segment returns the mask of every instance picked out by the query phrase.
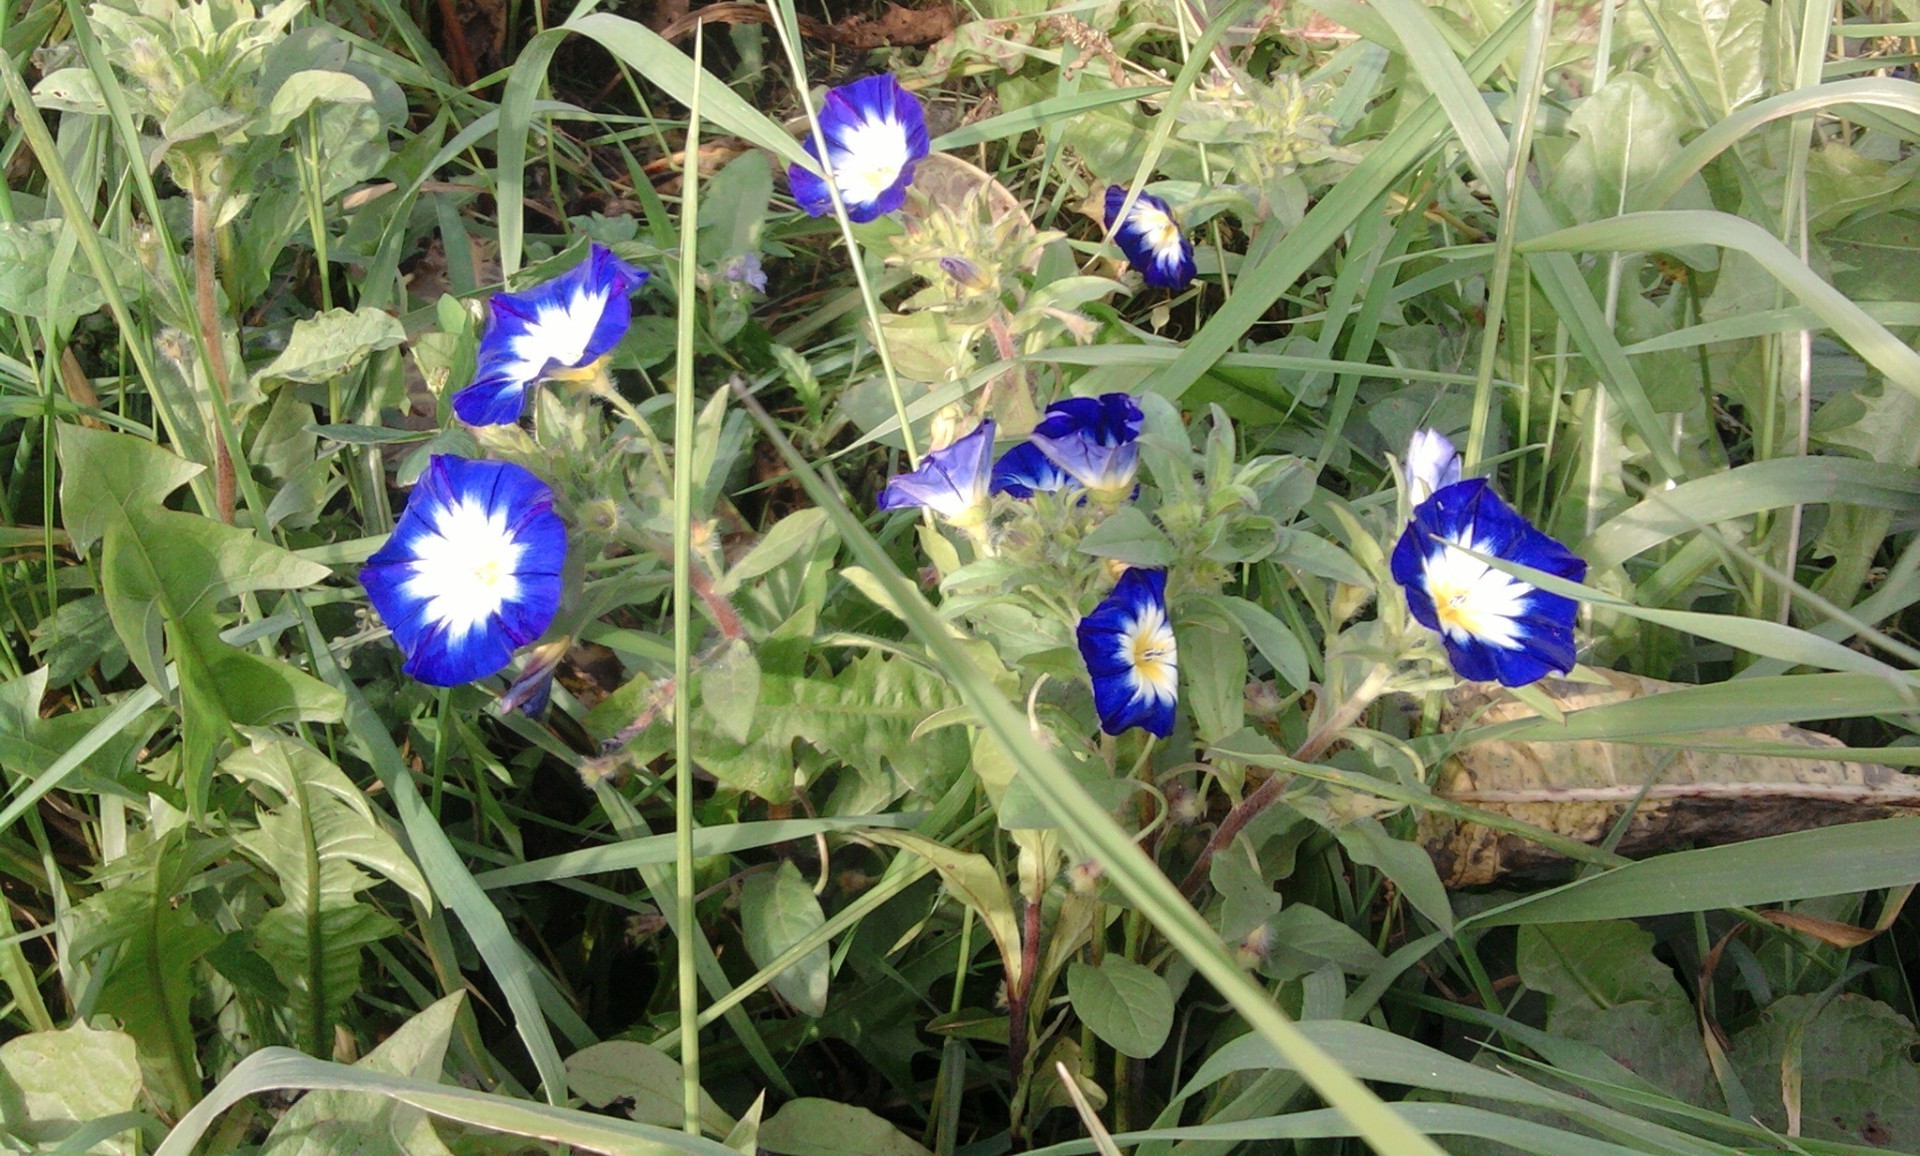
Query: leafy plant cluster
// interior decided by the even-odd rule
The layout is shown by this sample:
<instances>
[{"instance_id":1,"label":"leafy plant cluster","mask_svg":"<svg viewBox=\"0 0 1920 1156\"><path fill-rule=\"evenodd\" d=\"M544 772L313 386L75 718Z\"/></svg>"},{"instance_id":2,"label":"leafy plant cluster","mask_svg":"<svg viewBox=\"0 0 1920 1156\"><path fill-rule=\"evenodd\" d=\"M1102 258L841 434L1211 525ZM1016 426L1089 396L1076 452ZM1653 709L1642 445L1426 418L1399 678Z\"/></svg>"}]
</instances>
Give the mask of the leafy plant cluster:
<instances>
[{"instance_id":1,"label":"leafy plant cluster","mask_svg":"<svg viewBox=\"0 0 1920 1156\"><path fill-rule=\"evenodd\" d=\"M1920 16L1903 3L1655 0L1613 5L987 0L930 46L829 54L790 0L663 34L627 13L486 7L506 69L459 84L446 17L424 5L231 0L36 0L0 16L8 185L0 204L0 987L0 1143L7 1151L857 1153L1144 1152L1865 1152L1920 1148L1912 829L1920 498L1912 48ZM442 586L413 542L433 462L511 464L566 527L558 600L508 666L450 687L415 679L419 624L372 608L379 565L428 622L456 622L455 594L511 602L513 538ZM1074 474L1072 402L1118 399L1125 477ZM1088 623L1125 641L1146 573L1167 635L1103 668ZM841 137L881 91L905 143L879 167ZM1558 678L1463 678L1512 640ZM1144 679L1172 684L1172 721L1107 707ZM1576 663L1531 647L1578 604ZM487 384L520 408L482 420L455 398ZM1055 480L1010 488L996 466L1017 451Z\"/></svg>"}]
</instances>

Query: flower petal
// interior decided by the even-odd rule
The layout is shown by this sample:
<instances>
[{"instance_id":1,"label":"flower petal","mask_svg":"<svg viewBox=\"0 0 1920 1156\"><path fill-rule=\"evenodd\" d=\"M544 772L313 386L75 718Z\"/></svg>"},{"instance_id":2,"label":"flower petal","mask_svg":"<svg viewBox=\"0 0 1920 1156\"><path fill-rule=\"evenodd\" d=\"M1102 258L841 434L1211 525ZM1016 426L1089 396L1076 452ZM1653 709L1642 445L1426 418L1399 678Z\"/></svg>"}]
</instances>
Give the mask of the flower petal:
<instances>
[{"instance_id":1,"label":"flower petal","mask_svg":"<svg viewBox=\"0 0 1920 1156\"><path fill-rule=\"evenodd\" d=\"M457 685L490 675L506 665L515 649L545 633L559 607L566 545L564 525L553 511L551 489L525 469L512 463L476 461L438 454L431 459L387 543L370 557L360 576L370 600L407 656L405 672L432 685Z\"/></svg>"},{"instance_id":2,"label":"flower petal","mask_svg":"<svg viewBox=\"0 0 1920 1156\"><path fill-rule=\"evenodd\" d=\"M497 293L489 301L491 321L478 349L475 381L455 395L452 405L461 420L474 425L503 424L518 420L527 388L552 372L588 366L612 350L627 331L631 317L630 295L649 275L595 243L586 260L559 276L520 293Z\"/></svg>"},{"instance_id":3,"label":"flower petal","mask_svg":"<svg viewBox=\"0 0 1920 1156\"><path fill-rule=\"evenodd\" d=\"M826 96L817 119L850 221L861 224L900 208L917 162L930 153L930 141L921 104L890 74L883 74L834 88ZM789 183L796 201L810 216L822 216L832 212L832 200L823 177L804 165L789 166ZM804 147L818 161L822 155L818 140L810 138Z\"/></svg>"},{"instance_id":4,"label":"flower petal","mask_svg":"<svg viewBox=\"0 0 1920 1156\"><path fill-rule=\"evenodd\" d=\"M994 424L989 418L968 434L941 449L928 452L917 470L891 478L876 503L882 511L911 507L926 507L952 522L978 514L990 496L993 454Z\"/></svg>"},{"instance_id":5,"label":"flower petal","mask_svg":"<svg viewBox=\"0 0 1920 1156\"><path fill-rule=\"evenodd\" d=\"M1037 445L1030 441L1021 443L1004 453L993 466L991 492L1007 494L1017 499L1030 499L1035 492L1049 492L1059 490L1072 482L1071 477L1044 454Z\"/></svg>"},{"instance_id":6,"label":"flower petal","mask_svg":"<svg viewBox=\"0 0 1920 1156\"><path fill-rule=\"evenodd\" d=\"M1108 597L1077 625L1078 643L1092 683L1096 708L1103 732L1116 735L1137 726L1163 738L1171 733L1175 722L1177 697L1177 646L1167 613L1164 571L1135 568L1125 571Z\"/></svg>"},{"instance_id":7,"label":"flower petal","mask_svg":"<svg viewBox=\"0 0 1920 1156\"><path fill-rule=\"evenodd\" d=\"M1405 590L1409 611L1418 622L1439 633L1453 667L1464 678L1513 686L1529 684L1551 672L1567 673L1577 661L1573 632L1578 606L1575 600L1544 591L1474 558L1467 549L1574 581L1584 579L1587 564L1555 540L1535 528L1494 493L1485 479L1471 479L1440 488L1418 507L1392 553L1392 575Z\"/></svg>"},{"instance_id":8,"label":"flower petal","mask_svg":"<svg viewBox=\"0 0 1920 1156\"><path fill-rule=\"evenodd\" d=\"M1425 427L1414 434L1407 449L1404 464L1410 500L1416 506L1425 501L1436 491L1461 480L1461 465L1457 450L1451 441L1434 429Z\"/></svg>"},{"instance_id":9,"label":"flower petal","mask_svg":"<svg viewBox=\"0 0 1920 1156\"><path fill-rule=\"evenodd\" d=\"M1031 435L1032 443L1062 471L1088 490L1117 493L1132 489L1138 463L1137 437L1145 418L1132 396L1117 392L1094 398L1070 398L1052 404Z\"/></svg>"},{"instance_id":10,"label":"flower petal","mask_svg":"<svg viewBox=\"0 0 1920 1156\"><path fill-rule=\"evenodd\" d=\"M1105 199L1105 223L1133 267L1141 273L1148 285L1175 290L1184 289L1194 278L1196 270L1192 246L1166 202L1151 194L1139 192L1124 220L1115 225L1128 196L1126 186L1109 186Z\"/></svg>"}]
</instances>

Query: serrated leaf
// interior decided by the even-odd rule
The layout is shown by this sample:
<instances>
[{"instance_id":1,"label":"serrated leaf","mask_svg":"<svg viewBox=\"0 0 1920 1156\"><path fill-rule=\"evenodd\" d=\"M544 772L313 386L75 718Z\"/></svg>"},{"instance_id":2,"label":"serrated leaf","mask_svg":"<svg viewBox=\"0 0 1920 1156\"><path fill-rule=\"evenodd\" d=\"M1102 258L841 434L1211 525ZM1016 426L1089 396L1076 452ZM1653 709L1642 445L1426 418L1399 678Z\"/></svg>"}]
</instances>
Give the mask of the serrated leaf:
<instances>
[{"instance_id":1,"label":"serrated leaf","mask_svg":"<svg viewBox=\"0 0 1920 1156\"><path fill-rule=\"evenodd\" d=\"M749 955L762 968L824 924L825 918L817 897L792 862L783 860L776 872L751 875L742 886L741 903L742 933ZM829 952L824 943L772 978L771 986L799 1011L816 1018L824 1014L829 984Z\"/></svg>"},{"instance_id":2,"label":"serrated leaf","mask_svg":"<svg viewBox=\"0 0 1920 1156\"><path fill-rule=\"evenodd\" d=\"M254 384L274 379L304 383L323 383L359 365L373 352L395 347L405 342L405 330L397 318L375 307L352 311L338 308L295 322L288 343L274 361L254 375Z\"/></svg>"},{"instance_id":3,"label":"serrated leaf","mask_svg":"<svg viewBox=\"0 0 1920 1156\"><path fill-rule=\"evenodd\" d=\"M1173 544L1166 535L1144 512L1133 506L1123 506L1112 513L1083 537L1078 547L1081 552L1098 557L1111 558L1131 566L1163 568L1175 561L1178 555Z\"/></svg>"},{"instance_id":4,"label":"serrated leaf","mask_svg":"<svg viewBox=\"0 0 1920 1156\"><path fill-rule=\"evenodd\" d=\"M1173 999L1164 979L1150 969L1118 955L1108 955L1097 967L1076 961L1068 966L1067 977L1068 996L1075 1013L1100 1039L1127 1056L1143 1060L1157 1053L1167 1038L1173 1022Z\"/></svg>"},{"instance_id":5,"label":"serrated leaf","mask_svg":"<svg viewBox=\"0 0 1920 1156\"><path fill-rule=\"evenodd\" d=\"M275 874L283 900L252 929L259 952L272 964L287 987L295 1036L312 1052L326 1048L339 1012L357 988L363 948L396 930L392 920L358 898L381 877L394 882L426 906L433 902L426 880L395 839L379 826L362 792L318 750L268 731L248 731L249 745L226 759L221 768L242 781L264 786L282 798L282 805L260 814L257 829L236 836L241 847Z\"/></svg>"},{"instance_id":6,"label":"serrated leaf","mask_svg":"<svg viewBox=\"0 0 1920 1156\"><path fill-rule=\"evenodd\" d=\"M278 1119L259 1156L332 1156L344 1152L368 1153L391 1152L417 1156L444 1156L448 1151L436 1134L426 1112L382 1095L331 1090L311 1091ZM436 1002L410 1019L353 1066L368 1071L428 1081L441 1079L445 1052L465 994L456 992Z\"/></svg>"},{"instance_id":7,"label":"serrated leaf","mask_svg":"<svg viewBox=\"0 0 1920 1156\"><path fill-rule=\"evenodd\" d=\"M736 742L745 743L751 735L760 696L761 672L750 645L743 640L735 639L705 663L700 673L701 709L715 728Z\"/></svg>"},{"instance_id":8,"label":"serrated leaf","mask_svg":"<svg viewBox=\"0 0 1920 1156\"><path fill-rule=\"evenodd\" d=\"M823 1099L801 1098L787 1102L761 1126L757 1142L762 1149L783 1156L930 1156L925 1148L867 1109Z\"/></svg>"},{"instance_id":9,"label":"serrated leaf","mask_svg":"<svg viewBox=\"0 0 1920 1156\"><path fill-rule=\"evenodd\" d=\"M683 1067L678 1061L655 1048L633 1040L608 1040L588 1047L567 1057L568 1089L593 1108L605 1108L623 1101L627 1114L636 1121L676 1129L684 1124ZM724 1134L733 1128L734 1122L703 1090L701 1094L701 1124L708 1132Z\"/></svg>"},{"instance_id":10,"label":"serrated leaf","mask_svg":"<svg viewBox=\"0 0 1920 1156\"><path fill-rule=\"evenodd\" d=\"M157 504L204 469L144 439L63 422L58 429L59 458L62 469L61 496L62 522L74 546L84 553L101 538L109 522L130 505Z\"/></svg>"}]
</instances>

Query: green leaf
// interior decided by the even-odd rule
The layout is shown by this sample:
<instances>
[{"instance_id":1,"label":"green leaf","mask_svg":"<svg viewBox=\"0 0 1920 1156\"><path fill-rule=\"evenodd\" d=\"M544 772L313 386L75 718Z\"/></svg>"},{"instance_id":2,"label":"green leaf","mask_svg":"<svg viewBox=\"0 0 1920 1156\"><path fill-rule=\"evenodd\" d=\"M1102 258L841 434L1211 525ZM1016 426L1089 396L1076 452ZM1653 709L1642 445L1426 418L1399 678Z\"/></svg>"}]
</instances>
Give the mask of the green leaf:
<instances>
[{"instance_id":1,"label":"green leaf","mask_svg":"<svg viewBox=\"0 0 1920 1156\"><path fill-rule=\"evenodd\" d=\"M1018 984L1023 970L1020 933L1013 906L1003 879L990 860L981 855L953 849L922 835L890 831L869 831L867 838L912 852L933 866L952 895L973 910L986 926L1001 953L1009 987Z\"/></svg>"},{"instance_id":2,"label":"green leaf","mask_svg":"<svg viewBox=\"0 0 1920 1156\"><path fill-rule=\"evenodd\" d=\"M1593 221L1618 215L1659 172L1663 164L1679 150L1681 136L1692 127L1671 94L1643 75L1629 72L1617 75L1602 88L1578 104L1569 120L1568 130L1577 138L1554 169L1549 191L1576 221ZM1709 207L1703 187L1691 207Z\"/></svg>"},{"instance_id":3,"label":"green leaf","mask_svg":"<svg viewBox=\"0 0 1920 1156\"><path fill-rule=\"evenodd\" d=\"M1307 687L1311 679L1309 662L1305 649L1292 630L1266 609L1246 599L1230 596L1204 598L1204 604L1216 608L1228 616L1238 625L1259 654L1273 667L1275 673L1286 686L1298 689Z\"/></svg>"},{"instance_id":4,"label":"green leaf","mask_svg":"<svg viewBox=\"0 0 1920 1156\"><path fill-rule=\"evenodd\" d=\"M62 423L58 430L59 457L62 470L61 497L62 521L76 549L85 552L101 538L110 522L118 520L125 507L141 504L156 505L204 469L142 438Z\"/></svg>"},{"instance_id":5,"label":"green leaf","mask_svg":"<svg viewBox=\"0 0 1920 1156\"><path fill-rule=\"evenodd\" d=\"M357 366L373 352L398 346L406 341L405 329L397 318L381 309L367 307L354 312L338 308L295 322L288 343L275 360L252 376L255 385L274 379L304 383L324 383Z\"/></svg>"},{"instance_id":6,"label":"green leaf","mask_svg":"<svg viewBox=\"0 0 1920 1156\"><path fill-rule=\"evenodd\" d=\"M360 900L359 894L383 878L395 883L424 905L431 905L431 888L404 850L379 824L362 792L318 750L266 730L249 730L249 745L226 759L221 768L242 781L264 787L280 797L281 805L259 814L257 829L236 836L241 847L276 874L283 900L253 927L255 942L287 987L295 1036L309 1052L329 1051L333 1028L344 1005L357 990L363 949L398 929L390 918Z\"/></svg>"},{"instance_id":7,"label":"green leaf","mask_svg":"<svg viewBox=\"0 0 1920 1156\"><path fill-rule=\"evenodd\" d=\"M1069 998L1075 1013L1100 1039L1127 1056L1143 1060L1159 1052L1172 1027L1174 1011L1172 995L1164 979L1150 969L1119 955L1108 955L1097 967L1076 961L1069 965L1066 978Z\"/></svg>"},{"instance_id":8,"label":"green leaf","mask_svg":"<svg viewBox=\"0 0 1920 1156\"><path fill-rule=\"evenodd\" d=\"M1731 1058L1746 1087L1753 1092L1759 1121L1778 1132L1786 1131L1787 1117L1781 1094L1783 1065L1798 1078L1800 1133L1810 1138L1852 1141L1897 1152L1920 1151L1920 1069L1911 1058L1920 1038L1913 1025L1887 1004L1858 995L1842 994L1825 1003L1818 996L1792 995L1779 999L1762 1011L1757 1021L1734 1036Z\"/></svg>"},{"instance_id":9,"label":"green leaf","mask_svg":"<svg viewBox=\"0 0 1920 1156\"><path fill-rule=\"evenodd\" d=\"M623 1100L628 1115L636 1121L676 1129L684 1124L683 1068L680 1062L651 1046L632 1040L607 1040L578 1051L565 1060L571 1090L590 1106L603 1109ZM734 1121L702 1090L700 1111L702 1128L722 1135L734 1128Z\"/></svg>"},{"instance_id":10,"label":"green leaf","mask_svg":"<svg viewBox=\"0 0 1920 1156\"><path fill-rule=\"evenodd\" d=\"M761 1125L758 1140L760 1147L779 1156L929 1156L927 1150L868 1109L822 1099L802 1098L789 1101Z\"/></svg>"},{"instance_id":11,"label":"green leaf","mask_svg":"<svg viewBox=\"0 0 1920 1156\"><path fill-rule=\"evenodd\" d=\"M1680 998L1684 996L1670 968L1653 958L1654 937L1631 922L1618 920L1523 927L1519 933L1516 968L1524 985L1562 1001L1577 1001L1598 1009L1629 1001Z\"/></svg>"},{"instance_id":12,"label":"green leaf","mask_svg":"<svg viewBox=\"0 0 1920 1156\"><path fill-rule=\"evenodd\" d=\"M104 307L107 293L84 265L73 262L76 250L63 222L56 220L0 222L0 310L42 320L58 328ZM118 267L122 270L137 268L128 258ZM131 283L132 276L122 278L123 288ZM125 254L115 249L115 255L124 258Z\"/></svg>"},{"instance_id":13,"label":"green leaf","mask_svg":"<svg viewBox=\"0 0 1920 1156\"><path fill-rule=\"evenodd\" d=\"M375 1094L321 1089L307 1094L279 1119L262 1148L260 1156L329 1156L343 1152L400 1152L429 1156L447 1152L422 1110ZM446 1051L465 993L457 992L442 998L414 1016L353 1066L359 1070L429 1081L440 1080Z\"/></svg>"},{"instance_id":14,"label":"green leaf","mask_svg":"<svg viewBox=\"0 0 1920 1156\"><path fill-rule=\"evenodd\" d=\"M319 69L308 69L293 73L273 93L270 103L262 115L262 129L265 135L276 136L284 132L293 120L318 103L373 103L373 94L365 82L344 72Z\"/></svg>"},{"instance_id":15,"label":"green leaf","mask_svg":"<svg viewBox=\"0 0 1920 1156\"><path fill-rule=\"evenodd\" d=\"M1451 902L1431 858L1419 844L1391 837L1377 819L1363 817L1340 827L1335 833L1342 845L1356 862L1374 867L1394 883L1402 897L1443 931L1451 931L1454 922Z\"/></svg>"},{"instance_id":16,"label":"green leaf","mask_svg":"<svg viewBox=\"0 0 1920 1156\"><path fill-rule=\"evenodd\" d=\"M742 886L741 901L742 933L749 955L757 966L764 967L826 922L817 898L792 861L782 860L776 872L751 875ZM801 1013L817 1018L824 1014L829 983L829 951L824 944L772 978L771 986Z\"/></svg>"},{"instance_id":17,"label":"green leaf","mask_svg":"<svg viewBox=\"0 0 1920 1156\"><path fill-rule=\"evenodd\" d=\"M1239 731L1245 723L1246 650L1239 632L1226 629L1225 624L1209 617L1198 621L1185 620L1176 625L1180 680L1183 685L1180 702L1194 717L1196 737L1209 744Z\"/></svg>"},{"instance_id":18,"label":"green leaf","mask_svg":"<svg viewBox=\"0 0 1920 1156\"><path fill-rule=\"evenodd\" d=\"M1656 68L1667 85L1690 84L1706 104L1709 121L1724 118L1736 108L1760 95L1764 81L1762 49L1767 40L1768 8L1761 0L1654 0L1650 16L1657 21L1675 60L1656 53Z\"/></svg>"},{"instance_id":19,"label":"green leaf","mask_svg":"<svg viewBox=\"0 0 1920 1156\"><path fill-rule=\"evenodd\" d=\"M741 639L734 639L702 666L699 679L701 709L710 723L723 734L739 743L745 743L751 735L760 696L761 672L750 645Z\"/></svg>"},{"instance_id":20,"label":"green leaf","mask_svg":"<svg viewBox=\"0 0 1920 1156\"><path fill-rule=\"evenodd\" d=\"M1123 506L1111 513L1082 539L1078 547L1081 552L1098 557L1112 558L1132 566L1165 568L1177 560L1178 554L1173 544L1145 513L1133 506Z\"/></svg>"},{"instance_id":21,"label":"green leaf","mask_svg":"<svg viewBox=\"0 0 1920 1156\"><path fill-rule=\"evenodd\" d=\"M82 1022L63 1030L34 1032L13 1038L0 1047L0 1126L15 1139L41 1144L60 1140L77 1125L136 1108L142 1085L135 1039L124 1032L92 1029ZM129 1152L133 1149L121 1142L88 1151Z\"/></svg>"}]
</instances>

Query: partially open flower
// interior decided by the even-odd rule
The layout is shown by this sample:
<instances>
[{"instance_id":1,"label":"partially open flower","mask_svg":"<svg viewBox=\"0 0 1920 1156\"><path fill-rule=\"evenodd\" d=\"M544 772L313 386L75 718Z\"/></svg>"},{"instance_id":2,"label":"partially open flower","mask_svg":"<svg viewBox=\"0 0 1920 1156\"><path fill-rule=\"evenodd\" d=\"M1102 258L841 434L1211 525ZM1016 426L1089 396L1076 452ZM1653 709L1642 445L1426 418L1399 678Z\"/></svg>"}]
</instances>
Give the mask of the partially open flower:
<instances>
[{"instance_id":1,"label":"partially open flower","mask_svg":"<svg viewBox=\"0 0 1920 1156\"><path fill-rule=\"evenodd\" d=\"M1461 465L1458 453L1451 441L1432 428L1423 428L1415 433L1409 443L1404 462L1408 496L1412 505L1416 506L1426 501L1434 492L1461 481Z\"/></svg>"},{"instance_id":2,"label":"partially open flower","mask_svg":"<svg viewBox=\"0 0 1920 1156\"><path fill-rule=\"evenodd\" d=\"M480 343L474 382L454 395L453 407L459 419L471 425L496 425L517 422L524 408L526 391L541 380L589 368L614 348L629 329L631 314L629 294L649 276L596 243L584 262L554 279L520 293L497 293L490 300L491 321Z\"/></svg>"},{"instance_id":3,"label":"partially open flower","mask_svg":"<svg viewBox=\"0 0 1920 1156\"><path fill-rule=\"evenodd\" d=\"M849 220L860 224L901 208L916 162L930 153L930 140L920 103L889 74L884 74L830 89L818 114L820 132L827 144L826 161L830 164ZM789 183L797 204L812 216L824 216L834 209L824 176L796 163L788 168ZM804 148L817 160L822 159L820 140L810 137Z\"/></svg>"},{"instance_id":4,"label":"partially open flower","mask_svg":"<svg viewBox=\"0 0 1920 1156\"><path fill-rule=\"evenodd\" d=\"M1071 477L1043 453L1037 445L1030 441L1015 446L1000 457L993 465L991 489L995 493L1005 493L1017 499L1029 499L1037 492L1049 492L1061 489L1072 481Z\"/></svg>"},{"instance_id":5,"label":"partially open flower","mask_svg":"<svg viewBox=\"0 0 1920 1156\"><path fill-rule=\"evenodd\" d=\"M506 666L516 649L538 638L550 626L560 602L566 546L566 528L552 509L553 494L546 484L517 464L435 455L421 476L387 543L369 558L359 577L372 602L406 656L405 672L437 687L458 685L491 675Z\"/></svg>"},{"instance_id":6,"label":"partially open flower","mask_svg":"<svg viewBox=\"0 0 1920 1156\"><path fill-rule=\"evenodd\" d=\"M1544 591L1473 556L1468 550L1577 582L1584 577L1587 564L1560 543L1535 528L1494 493L1485 479L1473 479L1442 487L1414 510L1413 518L1396 545L1391 558L1392 577L1404 588L1409 610L1420 623L1439 633L1454 669L1463 678L1521 687L1552 673L1570 671L1576 660L1573 630L1578 604L1572 599Z\"/></svg>"},{"instance_id":7,"label":"partially open flower","mask_svg":"<svg viewBox=\"0 0 1920 1156\"><path fill-rule=\"evenodd\" d=\"M1110 595L1077 625L1078 644L1092 681L1096 709L1104 732L1115 736L1137 726L1163 738L1173 731L1177 698L1177 648L1165 601L1165 570L1135 568L1125 572Z\"/></svg>"},{"instance_id":8,"label":"partially open flower","mask_svg":"<svg viewBox=\"0 0 1920 1156\"><path fill-rule=\"evenodd\" d=\"M1110 496L1120 496L1132 490L1138 463L1137 439L1145 417L1130 395L1117 392L1094 398L1071 398L1052 404L1031 435L1032 443L1062 471L1088 490Z\"/></svg>"},{"instance_id":9,"label":"partially open flower","mask_svg":"<svg viewBox=\"0 0 1920 1156\"><path fill-rule=\"evenodd\" d=\"M988 505L993 456L994 422L985 420L972 432L941 449L928 452L916 470L890 479L876 503L882 511L916 506L929 508L952 523L969 524L981 521Z\"/></svg>"},{"instance_id":10,"label":"partially open flower","mask_svg":"<svg viewBox=\"0 0 1920 1156\"><path fill-rule=\"evenodd\" d=\"M1145 192L1138 193L1123 222L1118 217L1127 199L1127 187L1116 185L1109 187L1105 200L1105 223L1133 267L1142 274L1148 285L1176 290L1185 288L1194 278L1196 271L1193 248L1165 201Z\"/></svg>"}]
</instances>

